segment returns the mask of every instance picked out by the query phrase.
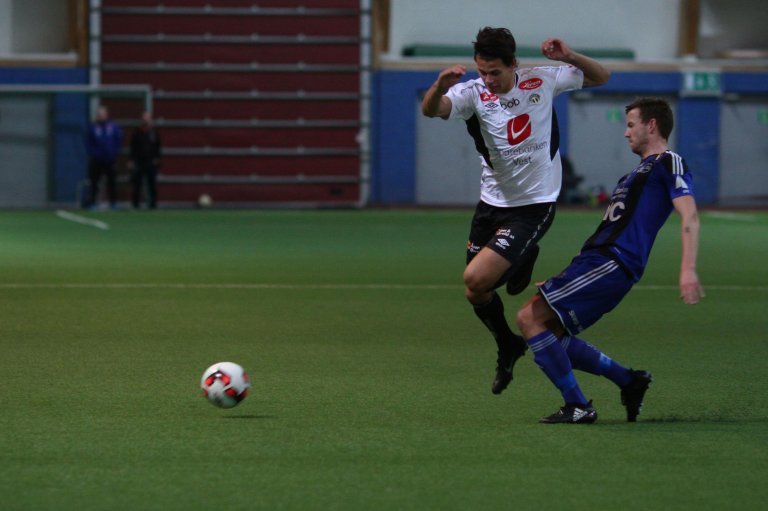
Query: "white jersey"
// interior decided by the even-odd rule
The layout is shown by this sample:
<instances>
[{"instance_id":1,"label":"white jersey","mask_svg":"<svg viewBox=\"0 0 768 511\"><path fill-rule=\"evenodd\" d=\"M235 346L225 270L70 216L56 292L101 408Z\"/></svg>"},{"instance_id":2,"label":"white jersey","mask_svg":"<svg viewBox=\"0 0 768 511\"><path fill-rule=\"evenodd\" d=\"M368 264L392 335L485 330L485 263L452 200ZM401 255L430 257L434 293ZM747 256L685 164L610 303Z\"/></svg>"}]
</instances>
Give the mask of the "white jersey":
<instances>
[{"instance_id":1,"label":"white jersey","mask_svg":"<svg viewBox=\"0 0 768 511\"><path fill-rule=\"evenodd\" d=\"M445 94L453 103L449 119L465 120L479 153L482 167L481 200L493 206L512 207L555 201L560 193L562 173L559 151L559 136L553 116L553 101L555 96L564 91L579 89L583 86L583 72L572 66L517 68L515 84L509 92L498 95L490 92L481 78L456 84Z\"/></svg>"}]
</instances>

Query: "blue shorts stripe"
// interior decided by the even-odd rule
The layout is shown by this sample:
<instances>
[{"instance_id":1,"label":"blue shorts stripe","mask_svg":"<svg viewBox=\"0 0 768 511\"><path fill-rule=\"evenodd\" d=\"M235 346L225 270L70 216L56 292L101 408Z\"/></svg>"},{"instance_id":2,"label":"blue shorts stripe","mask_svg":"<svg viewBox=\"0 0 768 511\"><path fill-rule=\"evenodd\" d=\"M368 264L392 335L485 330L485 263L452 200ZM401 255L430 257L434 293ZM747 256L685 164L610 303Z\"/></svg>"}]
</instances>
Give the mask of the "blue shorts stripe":
<instances>
[{"instance_id":1,"label":"blue shorts stripe","mask_svg":"<svg viewBox=\"0 0 768 511\"><path fill-rule=\"evenodd\" d=\"M557 300L575 292L605 275L619 268L618 264L614 261L611 260L603 265L583 275L557 291L549 294L550 300Z\"/></svg>"},{"instance_id":2,"label":"blue shorts stripe","mask_svg":"<svg viewBox=\"0 0 768 511\"><path fill-rule=\"evenodd\" d=\"M616 307L630 289L634 283L614 260L596 251L589 251L578 255L562 273L548 280L540 287L539 292L557 316L568 333L572 335L576 335L593 324L606 313Z\"/></svg>"}]
</instances>

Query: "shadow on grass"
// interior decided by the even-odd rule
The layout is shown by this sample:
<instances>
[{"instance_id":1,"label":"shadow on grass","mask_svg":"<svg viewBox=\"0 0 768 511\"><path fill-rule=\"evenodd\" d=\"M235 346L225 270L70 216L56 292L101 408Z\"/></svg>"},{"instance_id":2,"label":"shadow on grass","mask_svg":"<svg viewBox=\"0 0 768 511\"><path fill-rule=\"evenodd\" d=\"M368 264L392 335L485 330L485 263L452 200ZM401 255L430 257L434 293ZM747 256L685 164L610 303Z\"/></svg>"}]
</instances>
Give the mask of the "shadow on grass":
<instances>
[{"instance_id":1,"label":"shadow on grass","mask_svg":"<svg viewBox=\"0 0 768 511\"><path fill-rule=\"evenodd\" d=\"M672 416L661 417L639 418L636 423L630 423L625 420L618 419L608 420L598 420L597 425L603 424L606 425L626 425L631 426L645 424L654 424L658 425L665 424L738 424L763 423L768 423L768 417L756 417L745 419L740 419L729 417L694 417Z\"/></svg>"}]
</instances>

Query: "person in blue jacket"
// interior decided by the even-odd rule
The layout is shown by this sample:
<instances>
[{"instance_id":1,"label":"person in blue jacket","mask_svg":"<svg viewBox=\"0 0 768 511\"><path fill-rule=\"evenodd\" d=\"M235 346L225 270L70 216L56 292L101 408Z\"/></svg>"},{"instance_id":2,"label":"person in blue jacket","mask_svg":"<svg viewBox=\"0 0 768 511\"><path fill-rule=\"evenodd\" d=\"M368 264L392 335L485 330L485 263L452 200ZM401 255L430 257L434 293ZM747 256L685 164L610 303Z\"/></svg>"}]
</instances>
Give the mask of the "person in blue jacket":
<instances>
[{"instance_id":1,"label":"person in blue jacket","mask_svg":"<svg viewBox=\"0 0 768 511\"><path fill-rule=\"evenodd\" d=\"M89 159L90 199L88 205L93 208L97 205L100 179L105 174L107 182L107 193L110 206L113 210L116 206L116 163L122 145L123 135L121 128L109 118L109 112L106 106L100 105L97 111L96 118L89 128L86 141L86 146Z\"/></svg>"}]
</instances>

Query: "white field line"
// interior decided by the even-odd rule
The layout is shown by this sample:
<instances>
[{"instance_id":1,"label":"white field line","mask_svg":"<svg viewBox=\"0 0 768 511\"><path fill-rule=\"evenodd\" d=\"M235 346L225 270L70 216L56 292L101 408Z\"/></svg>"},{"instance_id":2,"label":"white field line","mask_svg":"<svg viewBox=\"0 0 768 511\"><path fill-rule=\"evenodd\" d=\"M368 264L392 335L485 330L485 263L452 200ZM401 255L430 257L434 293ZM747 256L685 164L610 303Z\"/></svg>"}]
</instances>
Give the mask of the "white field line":
<instances>
[{"instance_id":1,"label":"white field line","mask_svg":"<svg viewBox=\"0 0 768 511\"><path fill-rule=\"evenodd\" d=\"M460 285L399 284L282 284L212 283L63 283L0 283L0 289L124 289L128 290L137 289L175 289L247 290L404 290L408 291L415 290L450 290L457 291L463 289ZM768 285L712 285L704 286L705 290L718 291L768 291ZM674 285L635 285L632 290L645 291L677 291L678 287ZM534 287L530 286L529 290L534 291Z\"/></svg>"},{"instance_id":2,"label":"white field line","mask_svg":"<svg viewBox=\"0 0 768 511\"><path fill-rule=\"evenodd\" d=\"M59 218L81 224L97 228L103 230L109 230L110 228L109 224L99 220L89 218L79 215L62 210L57 210L56 214Z\"/></svg>"}]
</instances>

